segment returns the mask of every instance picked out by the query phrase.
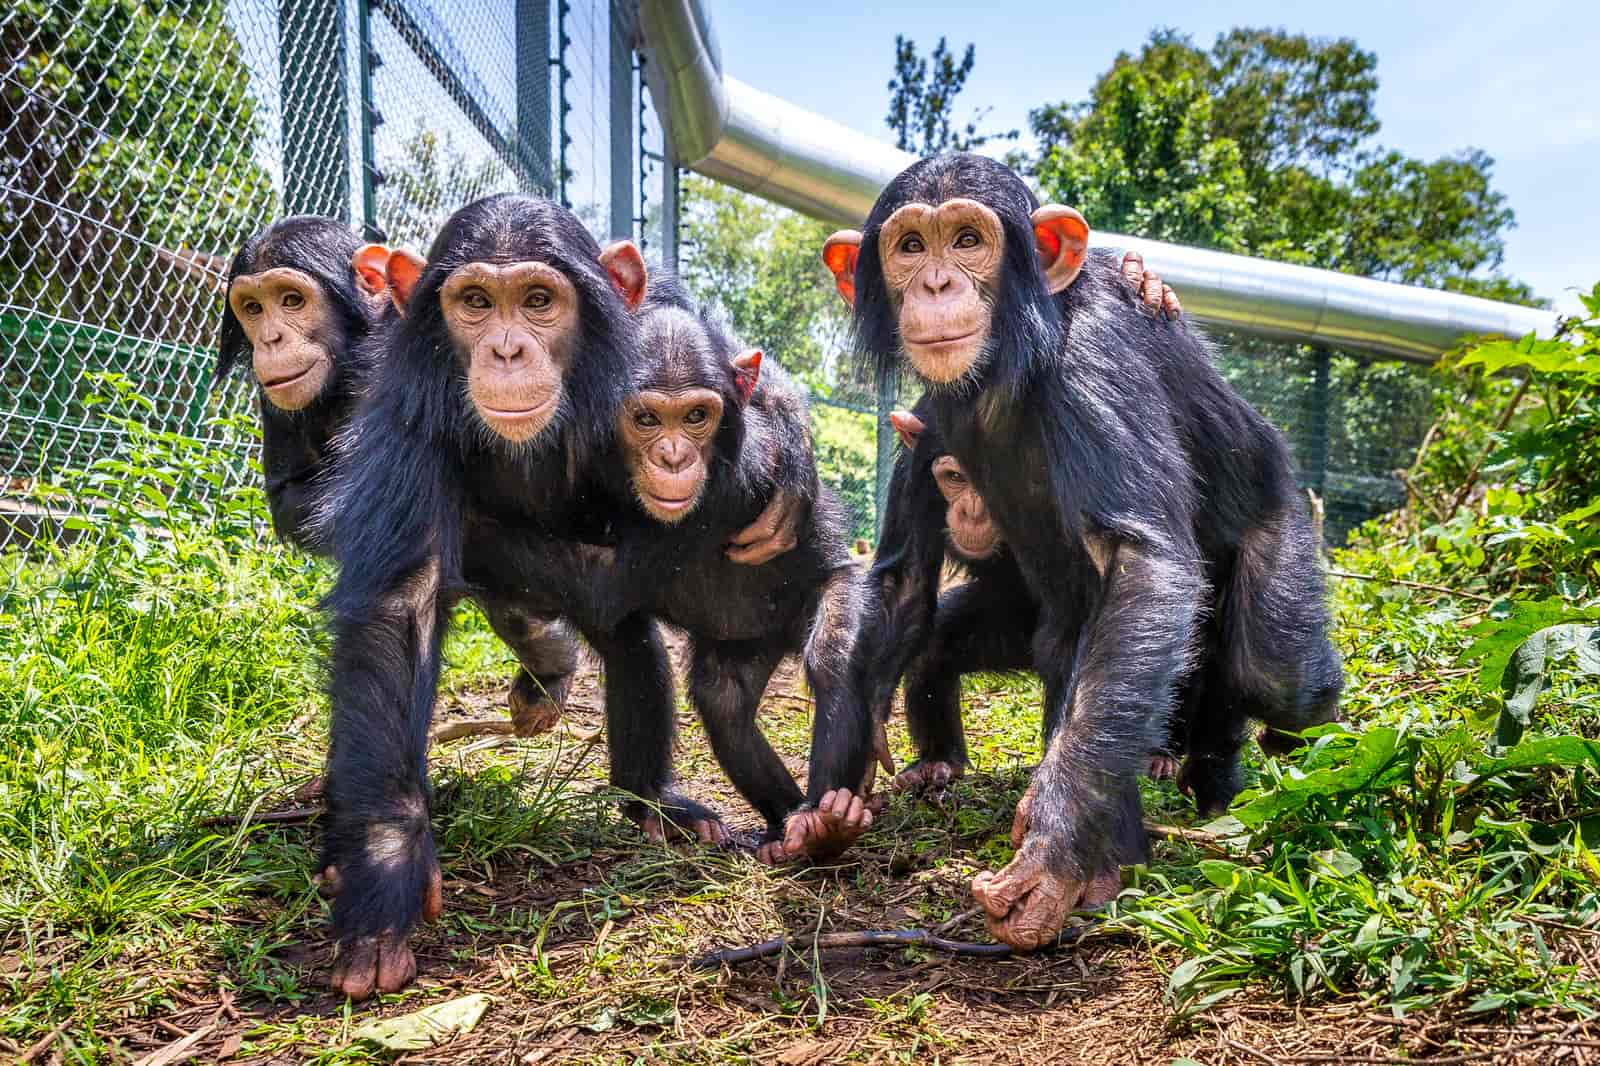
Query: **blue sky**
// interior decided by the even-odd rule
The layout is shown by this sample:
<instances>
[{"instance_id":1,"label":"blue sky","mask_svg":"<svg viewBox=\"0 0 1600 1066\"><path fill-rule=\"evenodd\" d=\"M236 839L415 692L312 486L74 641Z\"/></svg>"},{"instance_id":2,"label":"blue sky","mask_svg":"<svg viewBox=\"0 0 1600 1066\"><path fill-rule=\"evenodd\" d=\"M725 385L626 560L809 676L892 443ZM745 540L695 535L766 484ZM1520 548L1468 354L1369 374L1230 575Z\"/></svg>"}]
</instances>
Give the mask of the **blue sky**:
<instances>
[{"instance_id":1,"label":"blue sky","mask_svg":"<svg viewBox=\"0 0 1600 1066\"><path fill-rule=\"evenodd\" d=\"M978 59L960 106L992 106L989 126L1025 129L1027 109L1048 101L1081 100L1119 50L1136 51L1153 27L1174 26L1205 46L1234 25L1275 26L1316 36L1350 36L1378 56L1378 142L1429 159L1467 147L1483 148L1496 160L1495 183L1516 213L1503 268L1570 313L1580 306L1569 288L1600 282L1600 15L1595 4L1552 0L1410 4L1370 0L1312 3L1241 0L1219 3L1057 3L834 0L772 3L755 0L709 0L728 74L891 143L883 122L896 32L908 34L926 51L944 34L954 47L974 42Z\"/></svg>"}]
</instances>

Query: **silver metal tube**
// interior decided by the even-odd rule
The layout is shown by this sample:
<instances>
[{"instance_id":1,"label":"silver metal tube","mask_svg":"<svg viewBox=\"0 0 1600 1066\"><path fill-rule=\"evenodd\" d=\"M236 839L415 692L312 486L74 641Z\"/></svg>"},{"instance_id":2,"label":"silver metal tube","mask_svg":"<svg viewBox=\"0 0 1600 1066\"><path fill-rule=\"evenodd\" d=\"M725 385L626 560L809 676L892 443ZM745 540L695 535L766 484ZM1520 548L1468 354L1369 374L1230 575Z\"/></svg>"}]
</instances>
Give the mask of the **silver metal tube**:
<instances>
[{"instance_id":1,"label":"silver metal tube","mask_svg":"<svg viewBox=\"0 0 1600 1066\"><path fill-rule=\"evenodd\" d=\"M640 24L651 94L672 132L679 161L699 173L825 221L859 227L884 185L917 158L723 75L709 16L700 0L640 0ZM1094 236L1094 244L1140 251L1148 265L1178 290L1187 315L1214 326L1275 338L1429 363L1467 337L1482 334L1551 336L1557 321L1555 313L1463 295L1109 233Z\"/></svg>"}]
</instances>

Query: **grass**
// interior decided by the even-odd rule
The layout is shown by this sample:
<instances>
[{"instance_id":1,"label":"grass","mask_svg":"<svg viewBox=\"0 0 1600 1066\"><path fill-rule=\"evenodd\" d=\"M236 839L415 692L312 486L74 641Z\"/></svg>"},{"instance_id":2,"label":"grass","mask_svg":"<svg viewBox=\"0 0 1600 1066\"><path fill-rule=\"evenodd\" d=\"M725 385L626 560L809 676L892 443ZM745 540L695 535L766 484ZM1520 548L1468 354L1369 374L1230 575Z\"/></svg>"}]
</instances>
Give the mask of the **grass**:
<instances>
[{"instance_id":1,"label":"grass","mask_svg":"<svg viewBox=\"0 0 1600 1066\"><path fill-rule=\"evenodd\" d=\"M245 492L233 527L174 510L155 539L110 537L43 557L0 555L0 1052L66 1062L129 1062L199 1033L191 1047L203 1060L365 1062L391 1057L353 1035L363 1023L485 991L494 1003L475 1029L429 1054L464 1061L834 1062L839 1061L1288 1061L1309 1053L1359 1060L1461 1055L1544 1062L1553 1039L1593 1047L1589 1020L1600 993L1600 791L1594 776L1600 685L1578 654L1555 661L1523 746L1497 750L1486 742L1501 703L1460 660L1484 599L1378 581L1336 582L1339 635L1348 671L1347 726L1329 729L1291 762L1250 763L1252 786L1206 843L1160 843L1102 927L1074 950L1005 962L953 959L914 949L820 955L808 949L722 973L692 971L687 961L705 950L790 934L958 923L951 936L986 940L964 887L976 871L1008 861L1010 815L1038 755L1038 684L1023 677L970 678L965 701L976 770L934 804L899 798L840 866L769 871L741 854L645 846L605 791L605 747L563 734L448 744L432 757L447 912L417 938L423 978L407 992L356 1008L326 993L326 905L312 889L315 826L240 821L239 815L304 805L295 795L318 771L326 735L319 672L324 639L316 606L328 569L256 538L260 499ZM463 607L448 646L440 716L499 714L512 662L473 608ZM810 703L788 663L770 687L762 722L798 774L809 737ZM724 782L687 707L681 709L680 776L749 829L756 819ZM1147 818L1187 825L1193 811L1169 784L1144 784ZM576 683L569 716L578 727L600 724L599 680L589 667ZM1335 561L1342 570L1382 572L1383 559L1356 549ZM899 727L892 734L901 761L911 752Z\"/></svg>"}]
</instances>

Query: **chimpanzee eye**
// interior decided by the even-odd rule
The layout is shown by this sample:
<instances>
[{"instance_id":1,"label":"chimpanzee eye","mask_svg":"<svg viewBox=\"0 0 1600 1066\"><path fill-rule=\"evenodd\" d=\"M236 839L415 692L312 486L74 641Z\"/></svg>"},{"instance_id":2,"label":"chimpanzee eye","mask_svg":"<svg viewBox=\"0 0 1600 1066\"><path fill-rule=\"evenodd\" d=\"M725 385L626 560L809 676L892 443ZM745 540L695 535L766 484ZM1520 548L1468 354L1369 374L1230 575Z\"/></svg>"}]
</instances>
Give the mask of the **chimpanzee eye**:
<instances>
[{"instance_id":1,"label":"chimpanzee eye","mask_svg":"<svg viewBox=\"0 0 1600 1066\"><path fill-rule=\"evenodd\" d=\"M955 247L959 249L972 249L980 246L982 241L979 235L974 231L970 229L965 229L958 234L955 243Z\"/></svg>"},{"instance_id":2,"label":"chimpanzee eye","mask_svg":"<svg viewBox=\"0 0 1600 1066\"><path fill-rule=\"evenodd\" d=\"M925 249L922 239L916 234L907 234L899 243L898 250L904 254L921 254Z\"/></svg>"},{"instance_id":3,"label":"chimpanzee eye","mask_svg":"<svg viewBox=\"0 0 1600 1066\"><path fill-rule=\"evenodd\" d=\"M963 473L951 470L947 474L947 479L954 484L965 484L966 479Z\"/></svg>"},{"instance_id":4,"label":"chimpanzee eye","mask_svg":"<svg viewBox=\"0 0 1600 1066\"><path fill-rule=\"evenodd\" d=\"M647 409L641 409L635 413L634 418L635 424L642 428L653 428L657 427L661 424L659 418L651 411Z\"/></svg>"},{"instance_id":5,"label":"chimpanzee eye","mask_svg":"<svg viewBox=\"0 0 1600 1066\"><path fill-rule=\"evenodd\" d=\"M305 302L304 298L299 292L290 290L284 293L281 299L281 303L284 308L290 310L294 310L303 306Z\"/></svg>"},{"instance_id":6,"label":"chimpanzee eye","mask_svg":"<svg viewBox=\"0 0 1600 1066\"><path fill-rule=\"evenodd\" d=\"M537 310L541 310L550 306L552 299L550 292L543 288L535 288L528 295L525 301L525 306Z\"/></svg>"},{"instance_id":7,"label":"chimpanzee eye","mask_svg":"<svg viewBox=\"0 0 1600 1066\"><path fill-rule=\"evenodd\" d=\"M486 293L480 288L470 288L461 296L462 303L469 308L476 310L487 310L492 306L492 302Z\"/></svg>"},{"instance_id":8,"label":"chimpanzee eye","mask_svg":"<svg viewBox=\"0 0 1600 1066\"><path fill-rule=\"evenodd\" d=\"M685 417L685 423L691 425L699 425L704 423L707 418L707 410L703 407L695 407L689 411Z\"/></svg>"},{"instance_id":9,"label":"chimpanzee eye","mask_svg":"<svg viewBox=\"0 0 1600 1066\"><path fill-rule=\"evenodd\" d=\"M247 300L243 302L243 310L249 316L253 317L259 315L263 312L263 306L258 300Z\"/></svg>"}]
</instances>

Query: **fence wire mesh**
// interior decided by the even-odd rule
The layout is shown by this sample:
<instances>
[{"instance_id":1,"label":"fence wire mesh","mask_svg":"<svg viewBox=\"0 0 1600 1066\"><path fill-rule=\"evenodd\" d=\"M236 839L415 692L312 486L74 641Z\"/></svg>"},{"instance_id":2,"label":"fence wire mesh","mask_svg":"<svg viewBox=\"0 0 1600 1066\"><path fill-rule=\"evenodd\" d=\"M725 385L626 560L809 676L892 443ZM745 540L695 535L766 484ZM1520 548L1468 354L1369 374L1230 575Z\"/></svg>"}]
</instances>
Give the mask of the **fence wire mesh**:
<instances>
[{"instance_id":1,"label":"fence wire mesh","mask_svg":"<svg viewBox=\"0 0 1600 1066\"><path fill-rule=\"evenodd\" d=\"M450 211L494 191L543 192L567 203L601 239L632 234L652 256L675 254L677 179L634 52L634 5L626 0L519 0L491 5L465 0L190 0L130 4L117 0L19 0L0 9L0 178L0 550L24 550L42 540L110 535L102 510L40 494L65 472L124 455L130 447L130 422L228 457L222 472L162 487L204 501L254 481L252 417L253 396L245 380L210 381L222 305L219 261L269 221L297 211L337 216L390 243L423 251ZM1425 371L1221 336L1227 377L1290 435L1306 478L1326 498L1329 539L1404 498L1392 470L1407 463L1431 412ZM878 389L843 358L842 316L801 300L783 312L810 324L789 336L753 338L811 389L819 466L854 514L856 535L872 537L879 486ZM142 401L108 408L97 400L114 387L103 375L118 375ZM713 291L727 293L734 278L696 261Z\"/></svg>"}]
</instances>

